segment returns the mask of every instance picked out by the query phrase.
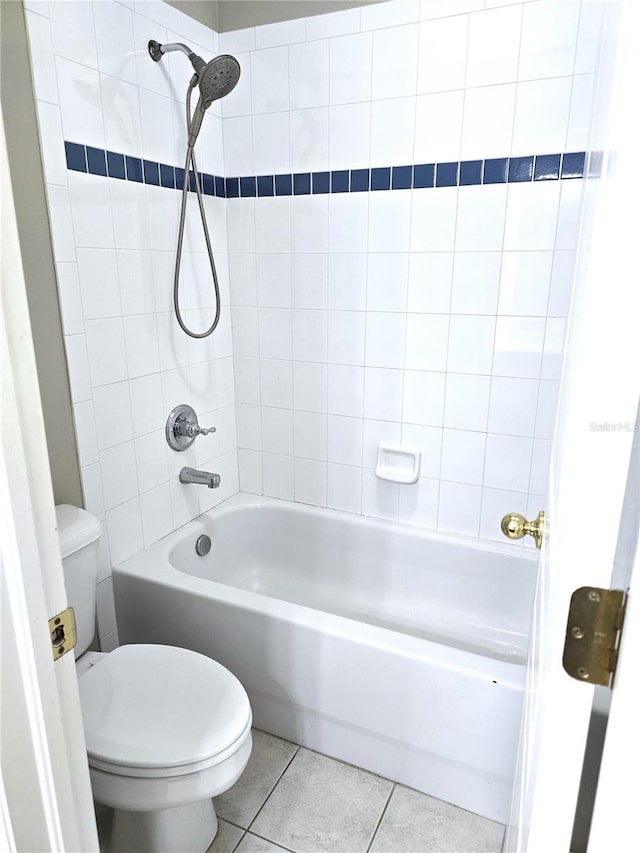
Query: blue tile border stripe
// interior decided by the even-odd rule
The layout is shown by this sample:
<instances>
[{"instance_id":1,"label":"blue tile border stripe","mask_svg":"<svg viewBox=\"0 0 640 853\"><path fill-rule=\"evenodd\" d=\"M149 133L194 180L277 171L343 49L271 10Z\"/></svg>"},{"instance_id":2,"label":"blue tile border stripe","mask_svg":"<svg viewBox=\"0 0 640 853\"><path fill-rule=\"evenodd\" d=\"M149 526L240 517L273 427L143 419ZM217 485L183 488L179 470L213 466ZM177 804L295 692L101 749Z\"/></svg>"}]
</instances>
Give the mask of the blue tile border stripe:
<instances>
[{"instance_id":1,"label":"blue tile border stripe","mask_svg":"<svg viewBox=\"0 0 640 853\"><path fill-rule=\"evenodd\" d=\"M575 179L583 178L586 173L586 151L487 159L339 170L322 172L228 177L199 173L202 194L221 198L238 198L400 190ZM182 168L72 142L64 141L66 161L69 170L142 183L181 191L185 176ZM195 174L189 172L189 190L195 193Z\"/></svg>"}]
</instances>

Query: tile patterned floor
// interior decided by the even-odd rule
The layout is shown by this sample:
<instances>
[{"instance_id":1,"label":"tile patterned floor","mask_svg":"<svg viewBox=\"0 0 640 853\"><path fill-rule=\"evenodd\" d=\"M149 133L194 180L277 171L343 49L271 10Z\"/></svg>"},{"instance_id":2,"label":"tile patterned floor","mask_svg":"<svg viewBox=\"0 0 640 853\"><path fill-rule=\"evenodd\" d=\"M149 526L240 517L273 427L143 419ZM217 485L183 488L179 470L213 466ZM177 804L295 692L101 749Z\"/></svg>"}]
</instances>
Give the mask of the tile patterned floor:
<instances>
[{"instance_id":1,"label":"tile patterned floor","mask_svg":"<svg viewBox=\"0 0 640 853\"><path fill-rule=\"evenodd\" d=\"M501 853L504 826L369 773L254 729L253 753L245 772L235 786L215 801L219 822L219 833L207 853L277 853L284 850L294 853L462 853Z\"/></svg>"}]
</instances>

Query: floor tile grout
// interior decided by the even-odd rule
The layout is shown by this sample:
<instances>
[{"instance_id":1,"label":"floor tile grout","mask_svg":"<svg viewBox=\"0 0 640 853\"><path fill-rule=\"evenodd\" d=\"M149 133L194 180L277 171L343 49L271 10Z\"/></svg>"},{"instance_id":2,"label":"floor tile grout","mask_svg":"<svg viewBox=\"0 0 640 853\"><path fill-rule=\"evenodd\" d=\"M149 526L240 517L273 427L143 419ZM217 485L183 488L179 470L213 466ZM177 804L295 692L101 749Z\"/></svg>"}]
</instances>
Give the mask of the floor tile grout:
<instances>
[{"instance_id":1,"label":"floor tile grout","mask_svg":"<svg viewBox=\"0 0 640 853\"><path fill-rule=\"evenodd\" d=\"M293 754L280 774L260 807L249 824L247 831L249 831L255 822L286 772L295 758L301 748L300 745L293 744L296 748Z\"/></svg>"},{"instance_id":2,"label":"floor tile grout","mask_svg":"<svg viewBox=\"0 0 640 853\"><path fill-rule=\"evenodd\" d=\"M387 811L390 802L397 785L396 783L392 783L392 786L387 799L381 813L376 825L369 843L366 850L366 853L369 853L381 824Z\"/></svg>"}]
</instances>

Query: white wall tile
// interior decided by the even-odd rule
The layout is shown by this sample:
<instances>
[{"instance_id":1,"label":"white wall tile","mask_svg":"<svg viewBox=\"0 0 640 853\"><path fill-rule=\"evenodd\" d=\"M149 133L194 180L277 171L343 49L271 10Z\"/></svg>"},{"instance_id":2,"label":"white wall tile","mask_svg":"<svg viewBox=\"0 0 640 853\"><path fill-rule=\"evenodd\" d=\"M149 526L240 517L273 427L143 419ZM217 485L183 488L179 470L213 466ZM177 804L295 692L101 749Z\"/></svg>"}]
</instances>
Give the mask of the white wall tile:
<instances>
[{"instance_id":1,"label":"white wall tile","mask_svg":"<svg viewBox=\"0 0 640 853\"><path fill-rule=\"evenodd\" d=\"M290 142L290 156L291 168L293 172L315 171L326 171L329 167L329 111L327 107L302 110L292 110L289 114Z\"/></svg>"},{"instance_id":2,"label":"white wall tile","mask_svg":"<svg viewBox=\"0 0 640 853\"><path fill-rule=\"evenodd\" d=\"M108 181L101 177L71 172L69 176L69 186L75 245L79 247L106 248L113 248L115 244ZM64 258L55 258L60 261Z\"/></svg>"},{"instance_id":3,"label":"white wall tile","mask_svg":"<svg viewBox=\"0 0 640 853\"><path fill-rule=\"evenodd\" d=\"M263 405L261 418L262 448L264 452L288 455L293 455L293 411L286 409L270 408Z\"/></svg>"},{"instance_id":4,"label":"white wall tile","mask_svg":"<svg viewBox=\"0 0 640 853\"><path fill-rule=\"evenodd\" d=\"M256 240L256 251L260 253L268 253L268 252L289 254L291 250L291 200L287 197L260 199L256 206L255 228Z\"/></svg>"},{"instance_id":5,"label":"white wall tile","mask_svg":"<svg viewBox=\"0 0 640 853\"><path fill-rule=\"evenodd\" d=\"M240 491L256 494L262 494L262 453L252 450L238 449L239 475Z\"/></svg>"},{"instance_id":6,"label":"white wall tile","mask_svg":"<svg viewBox=\"0 0 640 853\"><path fill-rule=\"evenodd\" d=\"M309 43L292 45L289 49L289 72L290 106L292 110L323 106L329 104L329 40L319 40Z\"/></svg>"},{"instance_id":7,"label":"white wall tile","mask_svg":"<svg viewBox=\"0 0 640 853\"><path fill-rule=\"evenodd\" d=\"M32 75L35 95L38 99L52 103L57 104L59 101L55 62L50 22L48 18L43 17L30 11L26 11L25 16L32 63Z\"/></svg>"},{"instance_id":8,"label":"white wall tile","mask_svg":"<svg viewBox=\"0 0 640 853\"><path fill-rule=\"evenodd\" d=\"M486 434L482 433L458 430L444 429L442 439L442 456L440 474L442 480L473 485L482 485L483 477Z\"/></svg>"},{"instance_id":9,"label":"white wall tile","mask_svg":"<svg viewBox=\"0 0 640 853\"><path fill-rule=\"evenodd\" d=\"M65 262L75 263L76 257L70 194L67 188L53 185L47 185L47 195L50 214L52 242L55 262Z\"/></svg>"},{"instance_id":10,"label":"white wall tile","mask_svg":"<svg viewBox=\"0 0 640 853\"><path fill-rule=\"evenodd\" d=\"M570 76L543 80L536 80L519 83L517 89L512 150L512 156L527 155L533 153L553 153L565 150L571 94L572 82Z\"/></svg>"},{"instance_id":11,"label":"white wall tile","mask_svg":"<svg viewBox=\"0 0 640 853\"><path fill-rule=\"evenodd\" d=\"M457 314L495 314L497 310L500 281L502 254L498 252L456 252L453 267L453 280L451 302L451 312Z\"/></svg>"},{"instance_id":12,"label":"white wall tile","mask_svg":"<svg viewBox=\"0 0 640 853\"><path fill-rule=\"evenodd\" d=\"M386 420L399 422L402 416L403 394L404 379L402 370L384 369L372 367L365 367L364 403L364 418L371 419Z\"/></svg>"},{"instance_id":13,"label":"white wall tile","mask_svg":"<svg viewBox=\"0 0 640 853\"><path fill-rule=\"evenodd\" d=\"M420 476L432 478L437 480L440 476L442 444L442 428L402 423L402 445L409 448L418 450L422 453Z\"/></svg>"},{"instance_id":14,"label":"white wall tile","mask_svg":"<svg viewBox=\"0 0 640 853\"><path fill-rule=\"evenodd\" d=\"M439 481L435 479L421 478L417 483L401 489L399 499L399 521L411 524L416 524L422 527L433 528L437 527L439 492Z\"/></svg>"},{"instance_id":15,"label":"white wall tile","mask_svg":"<svg viewBox=\"0 0 640 853\"><path fill-rule=\"evenodd\" d=\"M502 249L505 227L505 219L507 199L507 185L489 185L460 187L458 195L458 208L456 230L456 251L498 251Z\"/></svg>"},{"instance_id":16,"label":"white wall tile","mask_svg":"<svg viewBox=\"0 0 640 853\"><path fill-rule=\"evenodd\" d=\"M447 378L444 417L444 426L450 428L477 431L485 431L487 426L491 378L483 376L456 374L449 374Z\"/></svg>"},{"instance_id":17,"label":"white wall tile","mask_svg":"<svg viewBox=\"0 0 640 853\"><path fill-rule=\"evenodd\" d=\"M67 185L67 174L60 108L56 105L43 101L37 101L37 114L41 144L40 147L43 161L45 180L51 184Z\"/></svg>"},{"instance_id":18,"label":"white wall tile","mask_svg":"<svg viewBox=\"0 0 640 853\"><path fill-rule=\"evenodd\" d=\"M457 197L458 192L456 188L440 188L436 191L418 190L413 192L410 237L410 248L412 252L450 252L454 249L456 225Z\"/></svg>"},{"instance_id":19,"label":"white wall tile","mask_svg":"<svg viewBox=\"0 0 640 853\"><path fill-rule=\"evenodd\" d=\"M452 284L452 275L454 256L451 252L434 252L430 253L412 253L409 257L409 279L407 311L417 313L449 313L451 306Z\"/></svg>"},{"instance_id":20,"label":"white wall tile","mask_svg":"<svg viewBox=\"0 0 640 853\"><path fill-rule=\"evenodd\" d=\"M327 506L332 509L360 514L362 506L362 469L359 467L329 463L327 467L328 479Z\"/></svg>"},{"instance_id":21,"label":"white wall tile","mask_svg":"<svg viewBox=\"0 0 640 853\"><path fill-rule=\"evenodd\" d=\"M527 437L534 435L535 420L537 404L538 384L535 380L494 376L492 380L489 411L488 430L493 433L514 435Z\"/></svg>"},{"instance_id":22,"label":"white wall tile","mask_svg":"<svg viewBox=\"0 0 640 853\"><path fill-rule=\"evenodd\" d=\"M405 312L407 307L407 296L409 272L409 253L370 253L368 257L367 288L366 304L369 311L390 311Z\"/></svg>"},{"instance_id":23,"label":"white wall tile","mask_svg":"<svg viewBox=\"0 0 640 853\"><path fill-rule=\"evenodd\" d=\"M513 81L517 79L522 12L520 4L513 6L470 14L469 42L467 59L466 86L480 86Z\"/></svg>"},{"instance_id":24,"label":"white wall tile","mask_svg":"<svg viewBox=\"0 0 640 853\"><path fill-rule=\"evenodd\" d=\"M293 366L293 403L296 410L319 412L328 412L328 370L327 365L315 363L295 362Z\"/></svg>"},{"instance_id":25,"label":"white wall tile","mask_svg":"<svg viewBox=\"0 0 640 853\"><path fill-rule=\"evenodd\" d=\"M426 22L420 25L420 42L417 92L422 93L437 92L464 88L465 80L468 25L468 16L456 16Z\"/></svg>"},{"instance_id":26,"label":"white wall tile","mask_svg":"<svg viewBox=\"0 0 640 853\"><path fill-rule=\"evenodd\" d=\"M57 56L56 63L63 131L66 140L77 142L104 149L105 142L104 123L101 105L101 96L99 74L95 70ZM65 6L68 4L62 3L56 6Z\"/></svg>"},{"instance_id":27,"label":"white wall tile","mask_svg":"<svg viewBox=\"0 0 640 853\"><path fill-rule=\"evenodd\" d=\"M420 20L444 17L450 15L454 15L483 9L485 5L485 0L421 0L420 5Z\"/></svg>"},{"instance_id":28,"label":"white wall tile","mask_svg":"<svg viewBox=\"0 0 640 853\"><path fill-rule=\"evenodd\" d=\"M520 48L519 79L524 80L569 75L573 72L576 49L576 41L581 4L575 3L554 3L544 0L540 3L528 3L523 6L522 38ZM554 26L548 25L551 19Z\"/></svg>"},{"instance_id":29,"label":"white wall tile","mask_svg":"<svg viewBox=\"0 0 640 853\"><path fill-rule=\"evenodd\" d=\"M330 39L330 60L329 103L333 105L359 102L369 100L371 96L372 62L372 33L360 33L337 38Z\"/></svg>"},{"instance_id":30,"label":"white wall tile","mask_svg":"<svg viewBox=\"0 0 640 853\"><path fill-rule=\"evenodd\" d=\"M234 54L238 52L249 51L254 50L256 46L255 37L255 28L243 28L243 29L220 33L220 50Z\"/></svg>"},{"instance_id":31,"label":"white wall tile","mask_svg":"<svg viewBox=\"0 0 640 853\"><path fill-rule=\"evenodd\" d=\"M98 462L81 468L82 491L85 509L95 515L100 521L104 520L105 515L100 466ZM109 561L107 566L104 560L104 552L108 552L107 538L103 529L99 547L100 551L101 564L99 568L99 580L105 579L103 572L108 569L107 575L111 574L111 566Z\"/></svg>"},{"instance_id":32,"label":"white wall tile","mask_svg":"<svg viewBox=\"0 0 640 853\"><path fill-rule=\"evenodd\" d=\"M168 484L163 484L140 495L140 509L145 547L149 547L153 543L173 531L173 520L171 504L170 488Z\"/></svg>"},{"instance_id":33,"label":"white wall tile","mask_svg":"<svg viewBox=\"0 0 640 853\"><path fill-rule=\"evenodd\" d=\"M394 521L398 520L399 504L399 484L384 481L377 478L372 470L363 469L363 486L362 515Z\"/></svg>"},{"instance_id":34,"label":"white wall tile","mask_svg":"<svg viewBox=\"0 0 640 853\"><path fill-rule=\"evenodd\" d=\"M134 444L139 488L141 493L145 492L167 482L169 478L169 471L167 465L167 448L165 434L165 429L155 431L135 440Z\"/></svg>"},{"instance_id":35,"label":"white wall tile","mask_svg":"<svg viewBox=\"0 0 640 853\"><path fill-rule=\"evenodd\" d=\"M69 263L57 263L56 268L56 274L63 329L65 335L80 334L84 333L83 315L77 265Z\"/></svg>"},{"instance_id":36,"label":"white wall tile","mask_svg":"<svg viewBox=\"0 0 640 853\"><path fill-rule=\"evenodd\" d=\"M415 124L415 100L412 96L375 101L371 106L371 148L370 165L374 167L387 166L391 164L410 164L413 160Z\"/></svg>"},{"instance_id":37,"label":"white wall tile","mask_svg":"<svg viewBox=\"0 0 640 853\"><path fill-rule=\"evenodd\" d=\"M79 284L80 288L84 319L90 319L119 316L122 312L121 307L118 274L115 251L111 249L95 249L79 248L77 252Z\"/></svg>"},{"instance_id":38,"label":"white wall tile","mask_svg":"<svg viewBox=\"0 0 640 853\"><path fill-rule=\"evenodd\" d=\"M370 252L407 252L410 246L411 194L405 193L383 192L372 192L369 202L369 218L368 247Z\"/></svg>"},{"instance_id":39,"label":"white wall tile","mask_svg":"<svg viewBox=\"0 0 640 853\"><path fill-rule=\"evenodd\" d=\"M532 439L521 437L488 434L487 441L484 481L485 486L492 488L521 492L526 492L528 488L532 451Z\"/></svg>"},{"instance_id":40,"label":"white wall tile","mask_svg":"<svg viewBox=\"0 0 640 853\"><path fill-rule=\"evenodd\" d=\"M133 442L128 442L100 451L99 457L102 473L105 508L109 510L127 501L132 499L138 495L138 486L135 451Z\"/></svg>"},{"instance_id":41,"label":"white wall tile","mask_svg":"<svg viewBox=\"0 0 640 853\"><path fill-rule=\"evenodd\" d=\"M395 26L373 32L372 99L394 98L414 95L416 91L418 52L419 28L417 24L409 24L402 26Z\"/></svg>"},{"instance_id":42,"label":"white wall tile","mask_svg":"<svg viewBox=\"0 0 640 853\"><path fill-rule=\"evenodd\" d=\"M321 461L327 461L328 430L327 415L316 413L297 411L294 414L294 423L293 432L294 448L293 452L296 457Z\"/></svg>"},{"instance_id":43,"label":"white wall tile","mask_svg":"<svg viewBox=\"0 0 640 853\"><path fill-rule=\"evenodd\" d=\"M268 359L262 359L260 367L260 378L261 400L263 406L270 406L288 408L292 406L293 395L292 362Z\"/></svg>"},{"instance_id":44,"label":"white wall tile","mask_svg":"<svg viewBox=\"0 0 640 853\"><path fill-rule=\"evenodd\" d=\"M144 546L139 500L135 498L107 512L106 519L112 563L115 566L142 550Z\"/></svg>"},{"instance_id":45,"label":"white wall tile","mask_svg":"<svg viewBox=\"0 0 640 853\"><path fill-rule=\"evenodd\" d=\"M319 309L326 309L328 304L328 256L324 254L294 254L292 258L292 303L294 308Z\"/></svg>"},{"instance_id":46,"label":"white wall tile","mask_svg":"<svg viewBox=\"0 0 640 853\"><path fill-rule=\"evenodd\" d=\"M260 357L271 359L292 359L292 322L290 309L262 308L258 310L259 327Z\"/></svg>"},{"instance_id":47,"label":"white wall tile","mask_svg":"<svg viewBox=\"0 0 640 853\"><path fill-rule=\"evenodd\" d=\"M364 365L366 317L365 312L347 311L329 311L328 316L328 361L333 364L352 365Z\"/></svg>"},{"instance_id":48,"label":"white wall tile","mask_svg":"<svg viewBox=\"0 0 640 853\"><path fill-rule=\"evenodd\" d=\"M447 370L456 373L473 373L490 375L492 371L493 356L496 324L495 318L490 316L466 315L454 315L450 320Z\"/></svg>"},{"instance_id":49,"label":"white wall tile","mask_svg":"<svg viewBox=\"0 0 640 853\"><path fill-rule=\"evenodd\" d=\"M509 315L545 316L547 310L553 253L549 251L545 252L504 252L500 280L500 293L498 314Z\"/></svg>"},{"instance_id":50,"label":"white wall tile","mask_svg":"<svg viewBox=\"0 0 640 853\"><path fill-rule=\"evenodd\" d=\"M358 253L367 251L368 237L368 224L369 202L368 194L363 193L348 194L331 194L329 202L329 253Z\"/></svg>"},{"instance_id":51,"label":"white wall tile","mask_svg":"<svg viewBox=\"0 0 640 853\"><path fill-rule=\"evenodd\" d=\"M405 370L403 413L403 422L422 425L442 426L444 413L445 387L445 373Z\"/></svg>"},{"instance_id":52,"label":"white wall tile","mask_svg":"<svg viewBox=\"0 0 640 853\"><path fill-rule=\"evenodd\" d=\"M511 148L515 111L516 85L512 83L468 89L465 91L462 135L461 158L466 160L509 156Z\"/></svg>"},{"instance_id":53,"label":"white wall tile","mask_svg":"<svg viewBox=\"0 0 640 853\"><path fill-rule=\"evenodd\" d=\"M294 458L287 456L279 456L265 452L262 457L263 463L262 473L263 489L263 495L288 500L294 500Z\"/></svg>"},{"instance_id":54,"label":"white wall tile","mask_svg":"<svg viewBox=\"0 0 640 853\"><path fill-rule=\"evenodd\" d=\"M327 362L327 312L316 310L303 310L295 309L293 313L293 358L299 361L312 362Z\"/></svg>"},{"instance_id":55,"label":"white wall tile","mask_svg":"<svg viewBox=\"0 0 640 853\"><path fill-rule=\"evenodd\" d=\"M362 31L394 27L402 24L414 22L419 19L419 0L392 0L388 2L364 6L361 10L361 27Z\"/></svg>"},{"instance_id":56,"label":"white wall tile","mask_svg":"<svg viewBox=\"0 0 640 853\"><path fill-rule=\"evenodd\" d=\"M337 12L314 16L307 19L307 41L323 38L329 38L359 32L360 28L361 12L360 8L356 8Z\"/></svg>"},{"instance_id":57,"label":"white wall tile","mask_svg":"<svg viewBox=\"0 0 640 853\"><path fill-rule=\"evenodd\" d=\"M73 410L75 430L79 462L82 467L98 462L98 450L94 412L93 401L85 401L73 405Z\"/></svg>"},{"instance_id":58,"label":"white wall tile","mask_svg":"<svg viewBox=\"0 0 640 853\"><path fill-rule=\"evenodd\" d=\"M360 466L362 462L363 432L363 421L359 418L352 418L329 414L327 422L327 456L330 462L339 463L345 465Z\"/></svg>"},{"instance_id":59,"label":"white wall tile","mask_svg":"<svg viewBox=\"0 0 640 853\"><path fill-rule=\"evenodd\" d=\"M89 364L93 387L127 379L127 370L125 346L122 319L118 318L88 320L85 324Z\"/></svg>"},{"instance_id":60,"label":"white wall tile","mask_svg":"<svg viewBox=\"0 0 640 853\"><path fill-rule=\"evenodd\" d=\"M251 80L252 108L254 113L273 112L289 109L289 88L288 47L275 47L262 50L257 50L251 54Z\"/></svg>"},{"instance_id":61,"label":"white wall tile","mask_svg":"<svg viewBox=\"0 0 640 853\"><path fill-rule=\"evenodd\" d=\"M504 237L504 247L505 251L516 250L545 250L554 249L559 206L560 181L550 181L531 184L509 184Z\"/></svg>"},{"instance_id":62,"label":"white wall tile","mask_svg":"<svg viewBox=\"0 0 640 853\"><path fill-rule=\"evenodd\" d=\"M371 103L366 103L350 104L329 107L329 167L333 170L347 169L368 166L370 159L371 131Z\"/></svg>"},{"instance_id":63,"label":"white wall tile","mask_svg":"<svg viewBox=\"0 0 640 853\"><path fill-rule=\"evenodd\" d=\"M257 295L258 305L262 307L283 308L290 308L292 303L291 292L291 260L289 254L257 254L256 258L257 280Z\"/></svg>"},{"instance_id":64,"label":"white wall tile","mask_svg":"<svg viewBox=\"0 0 640 853\"><path fill-rule=\"evenodd\" d=\"M253 161L252 126L252 119L249 115L225 119L223 123L223 136L225 171L228 176L238 176L254 174ZM228 205L230 214L232 207L242 208L244 204L237 203L233 205ZM241 249L233 249L234 252Z\"/></svg>"},{"instance_id":65,"label":"white wall tile","mask_svg":"<svg viewBox=\"0 0 640 853\"><path fill-rule=\"evenodd\" d=\"M543 318L523 317L498 317L496 328L494 362L493 369L495 374L499 376L510 376L524 378L538 378L540 374L544 336L545 322Z\"/></svg>"},{"instance_id":66,"label":"white wall tile","mask_svg":"<svg viewBox=\"0 0 640 853\"><path fill-rule=\"evenodd\" d=\"M411 314L407 316L406 351L405 367L409 370L440 371L446 371L448 338L449 330L449 318L445 315Z\"/></svg>"},{"instance_id":67,"label":"white wall tile","mask_svg":"<svg viewBox=\"0 0 640 853\"><path fill-rule=\"evenodd\" d=\"M294 485L295 501L323 507L327 505L327 463L312 460L295 458Z\"/></svg>"},{"instance_id":68,"label":"white wall tile","mask_svg":"<svg viewBox=\"0 0 640 853\"><path fill-rule=\"evenodd\" d=\"M401 440L401 429L400 424L394 421L376 420L365 419L363 423L363 450L362 465L366 468L374 469L377 463L378 449L378 444L399 444Z\"/></svg>"},{"instance_id":69,"label":"white wall tile","mask_svg":"<svg viewBox=\"0 0 640 853\"><path fill-rule=\"evenodd\" d=\"M64 338L67 361L67 365L72 402L76 403L92 399L92 392L85 339L85 335L71 335Z\"/></svg>"},{"instance_id":70,"label":"white wall tile","mask_svg":"<svg viewBox=\"0 0 640 853\"><path fill-rule=\"evenodd\" d=\"M297 253L319 254L328 252L329 231L328 197L324 195L306 195L295 199L295 213L291 219L291 238L292 252Z\"/></svg>"},{"instance_id":71,"label":"white wall tile","mask_svg":"<svg viewBox=\"0 0 640 853\"><path fill-rule=\"evenodd\" d=\"M270 24L255 27L255 45L256 49L266 48L292 44L296 42L304 41L306 36L305 18L292 19Z\"/></svg>"},{"instance_id":72,"label":"white wall tile","mask_svg":"<svg viewBox=\"0 0 640 853\"><path fill-rule=\"evenodd\" d=\"M440 486L438 512L438 530L474 536L478 535L480 521L481 499L481 488L476 486L441 481Z\"/></svg>"},{"instance_id":73,"label":"white wall tile","mask_svg":"<svg viewBox=\"0 0 640 853\"><path fill-rule=\"evenodd\" d=\"M406 316L402 313L386 313L369 311L367 314L366 325L365 363L366 367L381 367L401 369L404 367Z\"/></svg>"},{"instance_id":74,"label":"white wall tile","mask_svg":"<svg viewBox=\"0 0 640 853\"><path fill-rule=\"evenodd\" d=\"M255 115L252 120L253 146L253 172L260 175L264 174L285 173L290 172L289 139L290 135L288 118L286 114L278 113Z\"/></svg>"},{"instance_id":75,"label":"white wall tile","mask_svg":"<svg viewBox=\"0 0 640 853\"><path fill-rule=\"evenodd\" d=\"M98 64L100 71L115 77L137 84L134 38L133 33L133 17L131 11L117 3L93 2L93 8Z\"/></svg>"},{"instance_id":76,"label":"white wall tile","mask_svg":"<svg viewBox=\"0 0 640 853\"><path fill-rule=\"evenodd\" d=\"M363 310L366 306L367 270L367 255L363 253L358 254L350 253L334 253L329 256L328 307L339 310Z\"/></svg>"},{"instance_id":77,"label":"white wall tile","mask_svg":"<svg viewBox=\"0 0 640 853\"><path fill-rule=\"evenodd\" d=\"M232 51L232 53L240 64L241 72L240 78L234 89L220 101L223 118L251 114L251 55L247 52Z\"/></svg>"},{"instance_id":78,"label":"white wall tile","mask_svg":"<svg viewBox=\"0 0 640 853\"><path fill-rule=\"evenodd\" d=\"M461 147L464 98L464 91L455 91L417 96L416 104L416 118L414 156L414 162L419 163L458 161Z\"/></svg>"},{"instance_id":79,"label":"white wall tile","mask_svg":"<svg viewBox=\"0 0 640 853\"><path fill-rule=\"evenodd\" d=\"M52 35L55 53L59 56L95 69L98 65L92 3L80 2L55 2L50 5L50 16Z\"/></svg>"},{"instance_id":80,"label":"white wall tile","mask_svg":"<svg viewBox=\"0 0 640 853\"><path fill-rule=\"evenodd\" d=\"M355 417L362 417L364 397L364 368L360 367L339 365L328 365L328 371L327 402L329 414L341 415Z\"/></svg>"},{"instance_id":81,"label":"white wall tile","mask_svg":"<svg viewBox=\"0 0 640 853\"><path fill-rule=\"evenodd\" d=\"M129 393L129 383L126 381L98 387L93 390L94 409L98 444L98 449L103 450L132 439L134 435L133 430L134 426Z\"/></svg>"}]
</instances>

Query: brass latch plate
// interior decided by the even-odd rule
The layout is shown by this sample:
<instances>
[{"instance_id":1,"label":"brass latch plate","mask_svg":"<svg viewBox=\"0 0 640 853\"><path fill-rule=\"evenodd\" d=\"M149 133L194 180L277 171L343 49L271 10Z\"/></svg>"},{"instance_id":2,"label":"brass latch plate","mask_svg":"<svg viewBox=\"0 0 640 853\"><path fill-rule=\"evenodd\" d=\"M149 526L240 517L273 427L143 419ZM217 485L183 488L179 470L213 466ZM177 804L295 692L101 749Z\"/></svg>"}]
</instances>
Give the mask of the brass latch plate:
<instances>
[{"instance_id":1,"label":"brass latch plate","mask_svg":"<svg viewBox=\"0 0 640 853\"><path fill-rule=\"evenodd\" d=\"M576 590L571 597L563 657L563 667L570 676L586 683L610 686L616 669L620 633L624 617L625 593L619 590L611 590L592 587L583 587Z\"/></svg>"},{"instance_id":2,"label":"brass latch plate","mask_svg":"<svg viewBox=\"0 0 640 853\"><path fill-rule=\"evenodd\" d=\"M69 651L75 648L77 640L76 624L74 612L72 606L68 608L50 619L49 620L49 628L51 640L53 657L55 661L60 658Z\"/></svg>"}]
</instances>

